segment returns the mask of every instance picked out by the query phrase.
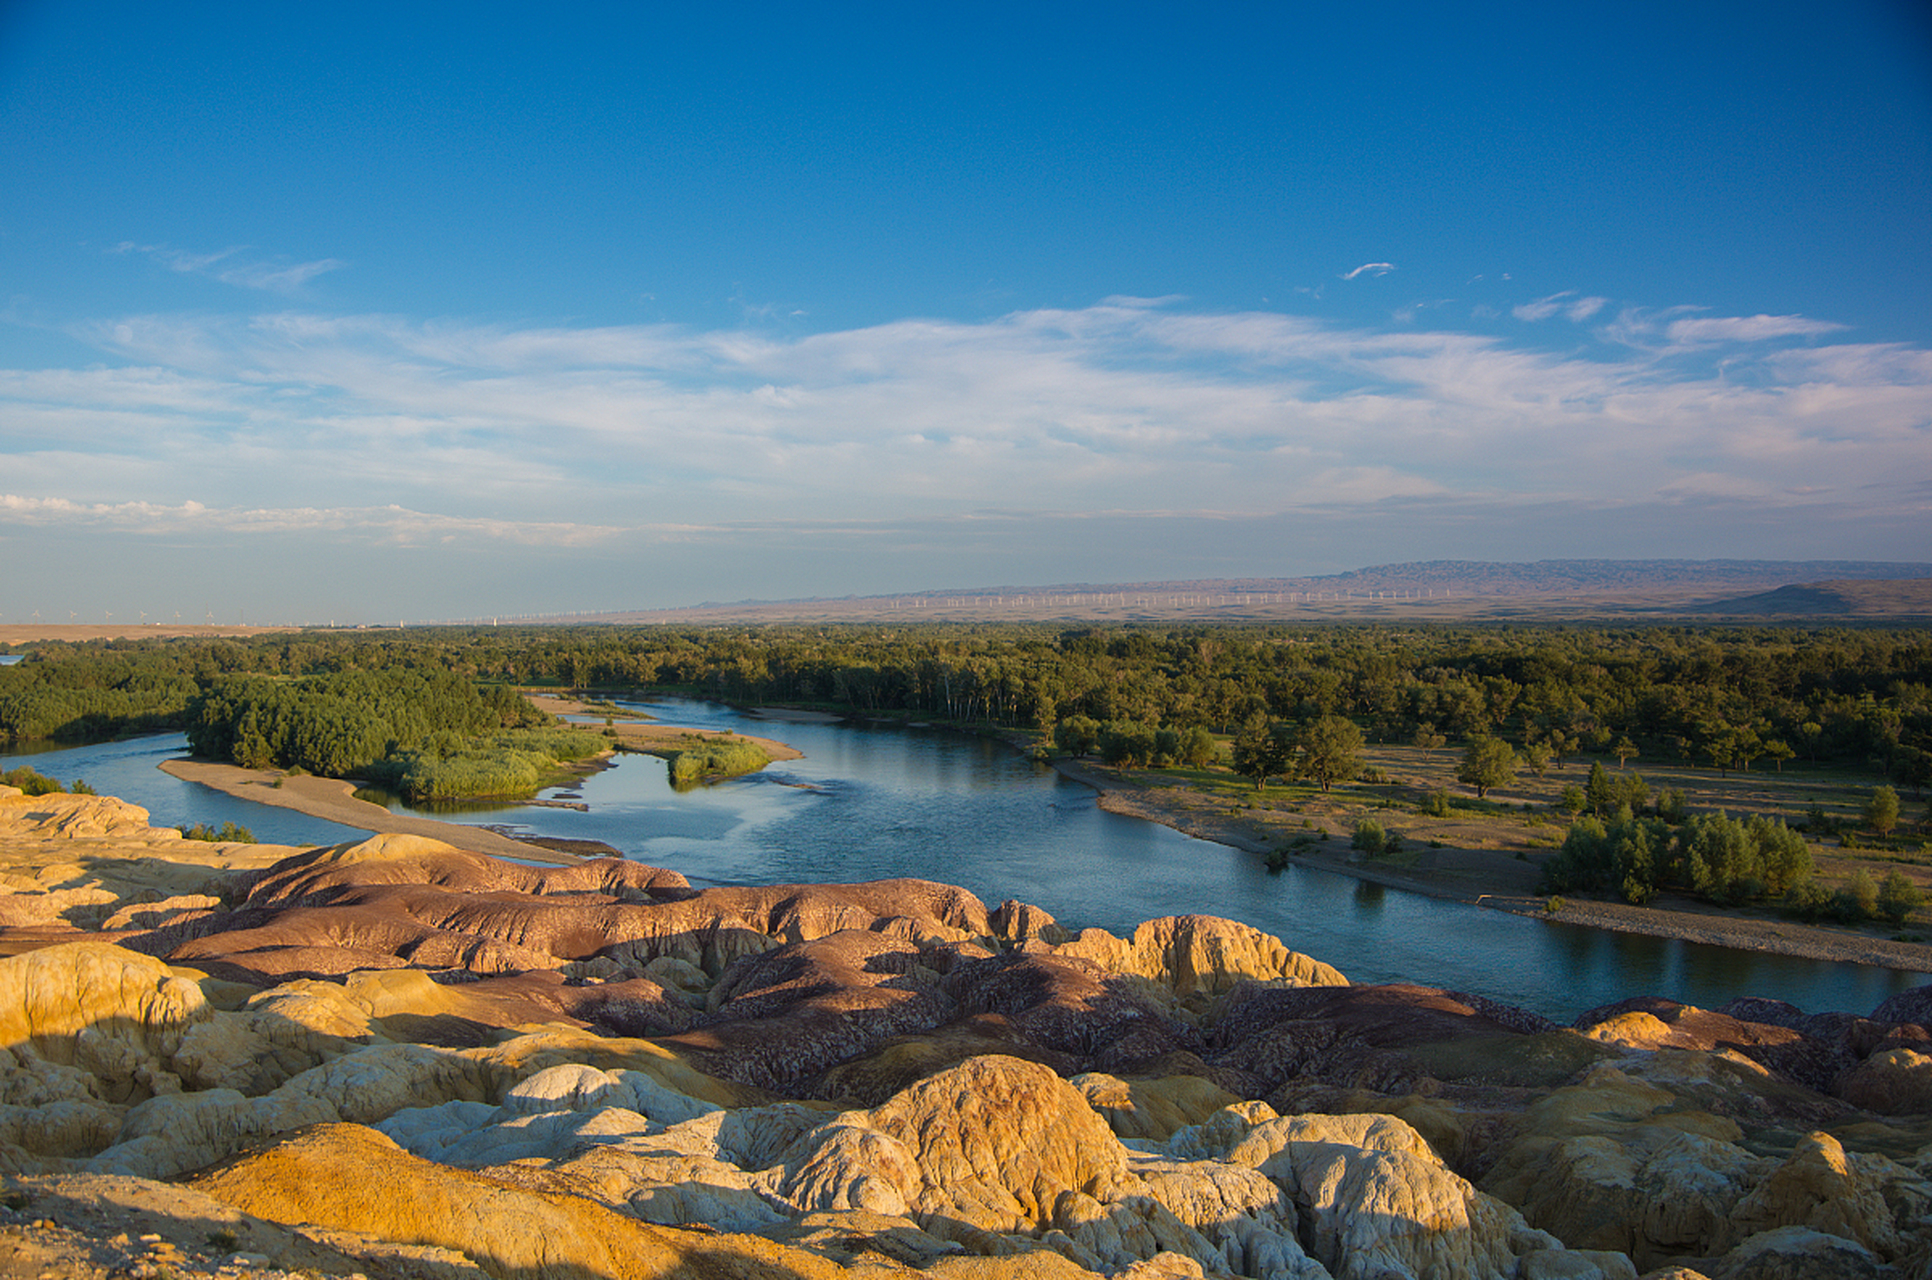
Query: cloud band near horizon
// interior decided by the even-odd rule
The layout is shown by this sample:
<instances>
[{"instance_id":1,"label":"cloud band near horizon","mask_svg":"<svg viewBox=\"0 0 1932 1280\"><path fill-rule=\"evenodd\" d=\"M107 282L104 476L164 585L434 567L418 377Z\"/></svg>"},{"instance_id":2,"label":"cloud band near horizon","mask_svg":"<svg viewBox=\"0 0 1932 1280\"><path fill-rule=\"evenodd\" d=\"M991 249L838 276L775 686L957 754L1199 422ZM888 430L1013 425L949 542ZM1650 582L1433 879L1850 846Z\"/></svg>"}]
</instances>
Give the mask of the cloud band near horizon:
<instances>
[{"instance_id":1,"label":"cloud band near horizon","mask_svg":"<svg viewBox=\"0 0 1932 1280\"><path fill-rule=\"evenodd\" d=\"M480 539L567 550L628 537L697 541L726 528L877 528L996 512L1015 518L1259 519L1282 513L1448 512L1465 524L1534 507L1642 511L1650 522L1699 503L1891 528L1923 518L1932 499L1932 353L1910 346L1839 341L1839 326L1795 316L1730 317L1625 307L1595 324L1604 300L1563 294L1525 304L1507 332L1348 327L1276 312L1204 313L1164 300L1111 299L1083 309L1023 311L975 323L912 319L856 330L790 336L748 328L522 326L280 311L244 316L133 315L75 330L103 359L89 367L0 370L8 476L0 488L0 537L87 530L97 537L307 529L370 545Z\"/></svg>"}]
</instances>

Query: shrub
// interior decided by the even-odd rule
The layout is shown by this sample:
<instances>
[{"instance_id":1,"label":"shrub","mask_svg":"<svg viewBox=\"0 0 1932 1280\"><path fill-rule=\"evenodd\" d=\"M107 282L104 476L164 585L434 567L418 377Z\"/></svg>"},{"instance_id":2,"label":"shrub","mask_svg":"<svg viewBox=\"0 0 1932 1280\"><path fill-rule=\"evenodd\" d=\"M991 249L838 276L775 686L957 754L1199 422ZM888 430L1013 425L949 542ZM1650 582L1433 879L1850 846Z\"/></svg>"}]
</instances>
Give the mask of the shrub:
<instances>
[{"instance_id":1,"label":"shrub","mask_svg":"<svg viewBox=\"0 0 1932 1280\"><path fill-rule=\"evenodd\" d=\"M256 839L249 829L232 821L227 821L218 829L199 823L178 828L185 839L218 843L256 843Z\"/></svg>"},{"instance_id":2,"label":"shrub","mask_svg":"<svg viewBox=\"0 0 1932 1280\"><path fill-rule=\"evenodd\" d=\"M1894 868L1877 891L1876 904L1878 913L1894 923L1903 923L1924 901L1924 892L1900 871Z\"/></svg>"},{"instance_id":3,"label":"shrub","mask_svg":"<svg viewBox=\"0 0 1932 1280\"><path fill-rule=\"evenodd\" d=\"M770 762L767 754L754 743L734 741L706 741L671 755L669 762L670 775L674 786L687 787L695 785L701 780L728 777L756 771Z\"/></svg>"},{"instance_id":4,"label":"shrub","mask_svg":"<svg viewBox=\"0 0 1932 1280\"><path fill-rule=\"evenodd\" d=\"M1840 919L1851 922L1872 918L1878 913L1879 887L1868 871L1860 867L1835 894L1834 909Z\"/></svg>"},{"instance_id":5,"label":"shrub","mask_svg":"<svg viewBox=\"0 0 1932 1280\"><path fill-rule=\"evenodd\" d=\"M1447 818L1452 812L1451 798L1445 788L1432 791L1419 809L1424 815L1440 818Z\"/></svg>"},{"instance_id":6,"label":"shrub","mask_svg":"<svg viewBox=\"0 0 1932 1280\"><path fill-rule=\"evenodd\" d=\"M1900 804L1897 792L1889 785L1876 788L1865 810L1866 821L1881 836L1889 835L1899 818Z\"/></svg>"},{"instance_id":7,"label":"shrub","mask_svg":"<svg viewBox=\"0 0 1932 1280\"><path fill-rule=\"evenodd\" d=\"M70 793L76 795L94 796L98 794L95 789L82 779L76 778L69 788Z\"/></svg>"},{"instance_id":8,"label":"shrub","mask_svg":"<svg viewBox=\"0 0 1932 1280\"><path fill-rule=\"evenodd\" d=\"M1361 851L1370 857L1380 856L1386 848L1388 837L1384 828L1373 819L1365 817L1356 823L1351 841L1351 847Z\"/></svg>"},{"instance_id":9,"label":"shrub","mask_svg":"<svg viewBox=\"0 0 1932 1280\"><path fill-rule=\"evenodd\" d=\"M64 789L60 783L54 779L40 774L30 766L21 766L0 776L0 783L17 788L27 796L35 796L63 793Z\"/></svg>"}]
</instances>

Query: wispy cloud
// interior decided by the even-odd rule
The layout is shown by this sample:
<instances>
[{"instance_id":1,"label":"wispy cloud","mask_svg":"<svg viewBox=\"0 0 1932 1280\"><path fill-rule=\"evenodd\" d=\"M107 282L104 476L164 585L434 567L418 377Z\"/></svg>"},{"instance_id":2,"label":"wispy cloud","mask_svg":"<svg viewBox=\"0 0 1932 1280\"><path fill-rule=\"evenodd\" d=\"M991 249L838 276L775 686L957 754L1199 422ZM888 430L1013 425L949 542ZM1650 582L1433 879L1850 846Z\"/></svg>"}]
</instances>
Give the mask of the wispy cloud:
<instances>
[{"instance_id":1,"label":"wispy cloud","mask_svg":"<svg viewBox=\"0 0 1932 1280\"><path fill-rule=\"evenodd\" d=\"M1539 322L1561 313L1574 322L1580 323L1596 315L1608 302L1606 298L1595 296L1580 297L1573 291L1564 291L1511 308L1511 314L1521 321Z\"/></svg>"},{"instance_id":2,"label":"wispy cloud","mask_svg":"<svg viewBox=\"0 0 1932 1280\"><path fill-rule=\"evenodd\" d=\"M1376 276L1385 275L1397 269L1394 264L1385 262L1373 262L1364 264L1344 274L1341 278L1345 280L1353 280L1365 274Z\"/></svg>"},{"instance_id":3,"label":"wispy cloud","mask_svg":"<svg viewBox=\"0 0 1932 1280\"><path fill-rule=\"evenodd\" d=\"M1844 326L1794 315L1773 316L1763 314L1749 317L1713 317L1677 320L1666 325L1665 334L1673 342L1686 345L1710 345L1718 343L1757 342L1786 337L1813 337L1842 330Z\"/></svg>"},{"instance_id":4,"label":"wispy cloud","mask_svg":"<svg viewBox=\"0 0 1932 1280\"><path fill-rule=\"evenodd\" d=\"M216 508L191 499L175 505L150 502L79 503L60 498L38 498L0 493L0 525L94 527L142 535L195 533L244 534L278 534L356 531L404 543L449 542L458 539L494 539L530 546L567 548L593 545L621 535L655 532L651 526L624 527L456 517L410 510L394 505L366 508Z\"/></svg>"},{"instance_id":5,"label":"wispy cloud","mask_svg":"<svg viewBox=\"0 0 1932 1280\"><path fill-rule=\"evenodd\" d=\"M165 246L121 242L113 251L122 254L138 254L171 271L208 277L237 287L291 294L316 276L345 267L346 263L334 258L295 263L279 259L264 259L253 256L245 246L237 246L209 253L198 253Z\"/></svg>"}]
</instances>

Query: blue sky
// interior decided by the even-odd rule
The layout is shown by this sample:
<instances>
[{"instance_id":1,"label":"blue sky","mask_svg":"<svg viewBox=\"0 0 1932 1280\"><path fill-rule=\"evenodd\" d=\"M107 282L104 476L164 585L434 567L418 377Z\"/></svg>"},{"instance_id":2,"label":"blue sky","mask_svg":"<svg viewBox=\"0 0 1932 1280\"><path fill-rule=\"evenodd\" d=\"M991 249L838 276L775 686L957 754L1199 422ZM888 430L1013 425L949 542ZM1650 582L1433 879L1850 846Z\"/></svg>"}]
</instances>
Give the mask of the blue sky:
<instances>
[{"instance_id":1,"label":"blue sky","mask_svg":"<svg viewBox=\"0 0 1932 1280\"><path fill-rule=\"evenodd\" d=\"M1258 5L661 6L0 4L0 616L409 620L966 586L1323 572L1394 560L1568 556L1930 559L1932 521L1932 22L1916 4Z\"/></svg>"}]
</instances>

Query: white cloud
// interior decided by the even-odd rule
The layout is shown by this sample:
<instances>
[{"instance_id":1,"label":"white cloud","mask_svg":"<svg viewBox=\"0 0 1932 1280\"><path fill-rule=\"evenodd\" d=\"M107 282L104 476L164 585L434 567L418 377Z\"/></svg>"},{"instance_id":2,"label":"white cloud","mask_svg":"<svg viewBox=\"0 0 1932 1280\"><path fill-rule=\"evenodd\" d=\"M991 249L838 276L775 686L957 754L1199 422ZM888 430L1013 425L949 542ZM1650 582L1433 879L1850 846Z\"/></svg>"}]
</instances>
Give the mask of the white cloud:
<instances>
[{"instance_id":1,"label":"white cloud","mask_svg":"<svg viewBox=\"0 0 1932 1280\"><path fill-rule=\"evenodd\" d=\"M1564 305L1563 300L1571 296L1571 290L1514 307L1510 313L1518 319L1531 322L1540 322L1556 314Z\"/></svg>"},{"instance_id":2,"label":"white cloud","mask_svg":"<svg viewBox=\"0 0 1932 1280\"><path fill-rule=\"evenodd\" d=\"M144 245L124 240L113 251L120 254L137 253L173 272L205 276L242 288L292 294L314 277L347 266L340 259L328 258L299 263L243 258L249 252L245 246L236 246L210 253L198 253L157 245Z\"/></svg>"},{"instance_id":3,"label":"white cloud","mask_svg":"<svg viewBox=\"0 0 1932 1280\"><path fill-rule=\"evenodd\" d=\"M1381 276L1397 270L1394 264L1385 262L1375 262L1364 264L1344 274L1341 278L1345 280L1353 280L1366 273L1375 276Z\"/></svg>"},{"instance_id":4,"label":"white cloud","mask_svg":"<svg viewBox=\"0 0 1932 1280\"><path fill-rule=\"evenodd\" d=\"M1560 313L1573 322L1580 323L1596 315L1609 302L1605 298L1596 296L1578 297L1574 290L1556 293L1512 308L1510 313L1521 321L1540 322Z\"/></svg>"},{"instance_id":5,"label":"white cloud","mask_svg":"<svg viewBox=\"0 0 1932 1280\"><path fill-rule=\"evenodd\" d=\"M1842 330L1844 326L1794 315L1782 316L1759 315L1748 317L1688 318L1671 322L1665 329L1666 336L1673 342L1684 345L1706 345L1722 342L1758 342L1781 337L1812 337Z\"/></svg>"},{"instance_id":6,"label":"white cloud","mask_svg":"<svg viewBox=\"0 0 1932 1280\"><path fill-rule=\"evenodd\" d=\"M975 323L917 319L797 337L670 326L527 327L284 311L245 317L127 316L78 331L123 366L0 372L0 440L14 497L0 505L0 522L22 528L206 531L211 537L298 530L416 546L446 538L535 547L613 546L754 523L775 528L888 527L991 508L1026 513L1187 511L1248 519L1286 510L1359 510L1394 501L1473 504L1657 503L1691 492L1753 495L1768 508L1839 503L1855 489L1868 508L1901 509L1932 451L1932 354L1915 348L1817 344L1836 327L1798 317L1717 317L1628 309L1601 330L1607 344L1555 354L1449 328L1355 329L1277 312L1186 312L1173 300L1118 297L1086 308L1019 312ZM1604 304L1566 292L1531 304L1582 320Z\"/></svg>"}]
</instances>

